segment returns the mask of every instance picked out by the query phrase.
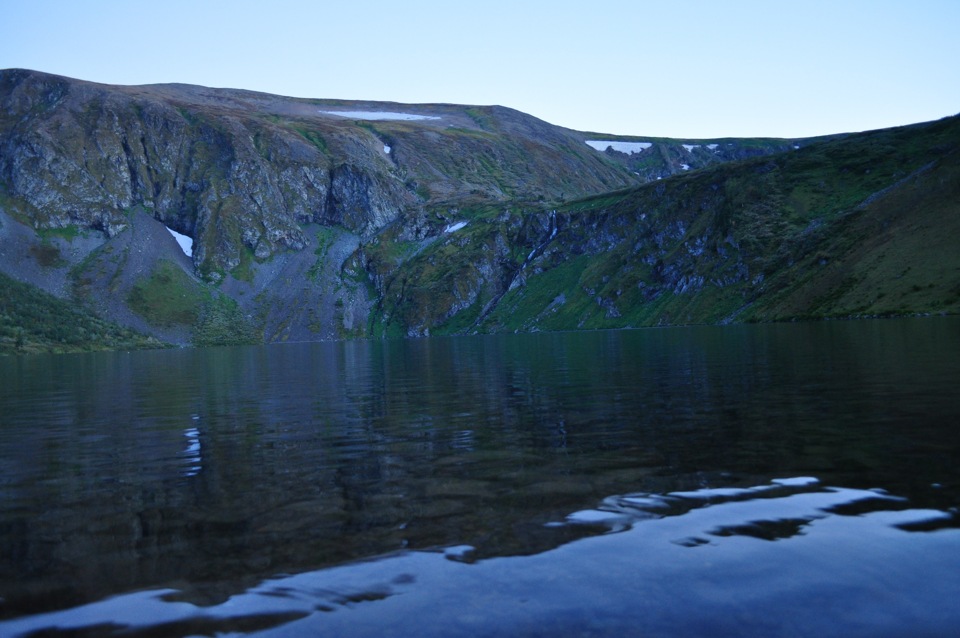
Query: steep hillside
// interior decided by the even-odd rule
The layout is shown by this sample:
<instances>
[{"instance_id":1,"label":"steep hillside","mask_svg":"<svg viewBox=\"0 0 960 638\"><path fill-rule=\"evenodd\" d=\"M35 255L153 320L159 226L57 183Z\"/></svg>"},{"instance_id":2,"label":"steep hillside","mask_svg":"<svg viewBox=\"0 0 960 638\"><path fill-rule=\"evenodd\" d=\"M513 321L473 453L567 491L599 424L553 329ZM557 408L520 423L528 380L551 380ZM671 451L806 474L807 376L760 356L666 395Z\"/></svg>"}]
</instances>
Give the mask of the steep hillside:
<instances>
[{"instance_id":1,"label":"steep hillside","mask_svg":"<svg viewBox=\"0 0 960 638\"><path fill-rule=\"evenodd\" d=\"M14 280L0 273L0 354L64 353L97 350L125 350L147 348L158 348L163 346L158 340L92 316L34 286Z\"/></svg>"},{"instance_id":2,"label":"steep hillside","mask_svg":"<svg viewBox=\"0 0 960 638\"><path fill-rule=\"evenodd\" d=\"M468 220L505 205L535 211L728 160L805 145L797 140L649 141L567 130L500 106L419 105L296 99L244 91L181 85L107 86L30 71L0 70L0 270L108 318L173 343L233 343L350 338L367 335L387 306L381 298L385 274ZM192 245L185 255L164 226Z\"/></svg>"},{"instance_id":3,"label":"steep hillside","mask_svg":"<svg viewBox=\"0 0 960 638\"><path fill-rule=\"evenodd\" d=\"M0 271L74 304L76 308L170 343L221 344L497 331L577 329L960 311L960 118L867 133L801 140L672 140L573 132L506 108L309 100L183 85L106 86L28 71L0 70ZM25 313L7 304L5 342L23 345ZM106 327L90 327L99 340Z\"/></svg>"},{"instance_id":4,"label":"steep hillside","mask_svg":"<svg viewBox=\"0 0 960 638\"><path fill-rule=\"evenodd\" d=\"M376 334L415 335L464 332L554 330L943 312L960 313L960 117L931 123L823 140L787 153L717 166L628 190L548 208L493 206L401 263L394 256L398 248L371 247L364 251L381 299L375 327Z\"/></svg>"},{"instance_id":5,"label":"steep hillside","mask_svg":"<svg viewBox=\"0 0 960 638\"><path fill-rule=\"evenodd\" d=\"M169 227L195 239L193 259L198 271L214 282L238 266L245 254L263 261L284 250L303 250L307 241L300 224L315 223L340 227L365 237L399 220L411 236L425 236L448 210L471 202L510 199L554 201L625 186L636 180L629 171L589 148L575 134L506 108L379 104L293 99L247 92L175 85L128 87L105 86L27 71L0 71L0 181L7 196L15 200L14 211L38 228L61 228L71 225L100 230L111 238L127 227L126 213L140 205Z\"/></svg>"}]
</instances>

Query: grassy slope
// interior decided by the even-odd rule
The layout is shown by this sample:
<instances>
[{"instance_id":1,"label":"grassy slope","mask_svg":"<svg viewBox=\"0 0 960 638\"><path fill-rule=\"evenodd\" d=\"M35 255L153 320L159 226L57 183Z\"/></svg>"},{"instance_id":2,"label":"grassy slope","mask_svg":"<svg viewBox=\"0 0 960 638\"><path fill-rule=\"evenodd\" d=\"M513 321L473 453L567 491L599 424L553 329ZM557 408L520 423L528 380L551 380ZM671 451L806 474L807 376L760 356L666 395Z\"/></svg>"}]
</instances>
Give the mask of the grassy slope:
<instances>
[{"instance_id":1,"label":"grassy slope","mask_svg":"<svg viewBox=\"0 0 960 638\"><path fill-rule=\"evenodd\" d=\"M937 122L821 141L795 152L718 166L627 191L575 202L556 210L560 232L548 242L544 211L504 212L482 218L454 236L442 239L403 265L384 288L383 316L393 333L546 330L739 321L960 311L960 117ZM542 242L541 253L519 270L524 255ZM530 236L531 219L539 218L539 237ZM496 305L478 324L481 308ZM491 250L500 243L508 246L491 258Z\"/></svg>"},{"instance_id":2,"label":"grassy slope","mask_svg":"<svg viewBox=\"0 0 960 638\"><path fill-rule=\"evenodd\" d=\"M0 274L0 354L22 354L48 352L59 353L99 350L157 348L163 345L155 339L97 318L76 308L73 304L65 302L30 285L22 283Z\"/></svg>"},{"instance_id":3,"label":"grassy slope","mask_svg":"<svg viewBox=\"0 0 960 638\"><path fill-rule=\"evenodd\" d=\"M703 277L706 284L688 291L670 290L651 300L644 299L636 284L644 275L629 247L622 245L592 265L593 277L587 276L588 287L600 288L602 298L617 298L618 318L594 309L587 323L593 327L663 323L717 322L749 304L738 320L775 320L877 314L960 311L956 289L960 276L956 266L960 249L960 200L957 195L960 136L960 120L954 119L926 126L901 128L831 141L773 159L723 167L697 177L635 207L636 213L648 207L664 221L680 219L687 232L658 257L690 278ZM724 270L742 264L748 276L725 285L710 282L725 279ZM699 241L703 253L691 259L691 245Z\"/></svg>"},{"instance_id":4,"label":"grassy slope","mask_svg":"<svg viewBox=\"0 0 960 638\"><path fill-rule=\"evenodd\" d=\"M836 224L836 232L820 244L816 253L807 256L793 268L784 273L783 289L758 308L747 313L747 317L759 320L801 316L891 315L924 312L960 312L960 159L956 149L941 160Z\"/></svg>"},{"instance_id":5,"label":"grassy slope","mask_svg":"<svg viewBox=\"0 0 960 638\"><path fill-rule=\"evenodd\" d=\"M192 279L174 264L165 260L160 260L156 269L147 277L143 278L132 287L127 300L129 307L152 325L163 326L180 325L193 327L193 344L200 346L231 345L242 345L258 343L262 340L256 327L243 314L235 301L211 288Z\"/></svg>"},{"instance_id":6,"label":"grassy slope","mask_svg":"<svg viewBox=\"0 0 960 638\"><path fill-rule=\"evenodd\" d=\"M493 107L466 109L425 105L458 125L421 128L410 123L344 121L246 106L231 110L216 100L198 99L179 108L185 138L193 140L190 176L224 194L242 181L226 172L233 153L247 152L265 170L243 178L253 184L281 165L300 166L277 151L297 142L300 154L333 166L335 158L349 158L426 206L422 217L402 218L364 246L356 259L372 276L381 298L368 333L390 335L511 330L606 328L646 325L959 311L957 191L960 120L954 118L931 124L805 142L800 150L682 173L663 181L563 204L556 208L557 237L552 238L545 201L569 201L571 194L623 186L623 164L532 118ZM257 339L247 317L215 288L184 281L185 274L159 269L140 281L123 301L154 326L181 325L194 331L196 344L244 343ZM228 244L237 249L233 277L250 282L262 264L241 236L256 219L239 209L240 195L218 197L216 216L197 243L210 251ZM172 173L147 174L163 164L159 146L147 150L138 180L162 185L180 180ZM700 156L715 159L703 143L691 154L676 140L669 144L674 165ZM58 265L61 255L41 241L30 255L43 267ZM471 224L428 245L418 239L459 219ZM144 123L142 108L159 105L131 101L118 111L134 122ZM94 100L78 118L89 128L105 114ZM107 161L90 174L102 182L118 178ZM741 151L766 152L783 140L744 140L758 147ZM188 188L178 210L194 211L199 196ZM233 135L233 114L244 121L243 135ZM282 98L270 98L283 108L298 106ZM554 148L540 148L543 138L556 141ZM284 202L293 196L279 180Z\"/></svg>"}]
</instances>

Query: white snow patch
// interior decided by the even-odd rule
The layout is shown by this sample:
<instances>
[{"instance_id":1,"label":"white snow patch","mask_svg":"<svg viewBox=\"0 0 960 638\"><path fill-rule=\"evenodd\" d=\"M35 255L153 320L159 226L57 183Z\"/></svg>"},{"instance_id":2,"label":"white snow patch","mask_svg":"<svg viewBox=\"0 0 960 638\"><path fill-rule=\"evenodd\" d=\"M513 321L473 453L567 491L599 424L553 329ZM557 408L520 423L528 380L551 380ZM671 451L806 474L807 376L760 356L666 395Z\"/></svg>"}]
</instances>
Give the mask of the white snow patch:
<instances>
[{"instance_id":1,"label":"white snow patch","mask_svg":"<svg viewBox=\"0 0 960 638\"><path fill-rule=\"evenodd\" d=\"M621 141L585 140L586 144L599 151L603 152L610 148L615 151L627 154L639 153L651 147L653 143L647 142L627 142Z\"/></svg>"},{"instance_id":2,"label":"white snow patch","mask_svg":"<svg viewBox=\"0 0 960 638\"><path fill-rule=\"evenodd\" d=\"M392 149L391 148L389 145L384 145L383 147L384 153L389 154L390 154Z\"/></svg>"},{"instance_id":3,"label":"white snow patch","mask_svg":"<svg viewBox=\"0 0 960 638\"><path fill-rule=\"evenodd\" d=\"M444 228L444 233L449 233L454 232L463 228L469 223L465 221L460 221L449 225Z\"/></svg>"},{"instance_id":4,"label":"white snow patch","mask_svg":"<svg viewBox=\"0 0 960 638\"><path fill-rule=\"evenodd\" d=\"M688 170L690 169L690 165L686 164L681 164L682 171L683 170Z\"/></svg>"},{"instance_id":5,"label":"white snow patch","mask_svg":"<svg viewBox=\"0 0 960 638\"><path fill-rule=\"evenodd\" d=\"M350 119L373 120L400 120L404 121L427 120L436 120L443 119L439 116L430 116L417 114L398 112L372 111L325 111L321 110L320 113L337 116Z\"/></svg>"},{"instance_id":6,"label":"white snow patch","mask_svg":"<svg viewBox=\"0 0 960 638\"><path fill-rule=\"evenodd\" d=\"M183 251L188 257L192 257L192 253L193 239L188 236L179 233L168 227L166 228L173 236L180 246Z\"/></svg>"},{"instance_id":7,"label":"white snow patch","mask_svg":"<svg viewBox=\"0 0 960 638\"><path fill-rule=\"evenodd\" d=\"M719 146L719 144L709 144L705 146L712 151L716 151Z\"/></svg>"},{"instance_id":8,"label":"white snow patch","mask_svg":"<svg viewBox=\"0 0 960 638\"><path fill-rule=\"evenodd\" d=\"M699 148L700 145L694 145L682 144L683 148L685 148L687 152L692 152L694 148Z\"/></svg>"}]
</instances>

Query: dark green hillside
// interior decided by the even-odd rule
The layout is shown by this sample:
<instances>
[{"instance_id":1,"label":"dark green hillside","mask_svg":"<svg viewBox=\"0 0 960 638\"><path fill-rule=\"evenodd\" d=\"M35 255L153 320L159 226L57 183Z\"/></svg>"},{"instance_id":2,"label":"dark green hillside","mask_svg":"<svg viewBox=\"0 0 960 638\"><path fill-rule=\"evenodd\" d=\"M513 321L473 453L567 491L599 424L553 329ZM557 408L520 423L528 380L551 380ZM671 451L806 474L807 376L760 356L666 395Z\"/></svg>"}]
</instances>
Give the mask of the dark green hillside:
<instances>
[{"instance_id":1,"label":"dark green hillside","mask_svg":"<svg viewBox=\"0 0 960 638\"><path fill-rule=\"evenodd\" d=\"M371 259L383 288L380 329L387 333L420 334L450 332L584 329L673 324L960 312L960 117L937 122L830 139L779 155L720 165L614 194L591 198L548 210L497 208L483 213L463 229L445 236L391 273L373 250Z\"/></svg>"},{"instance_id":2,"label":"dark green hillside","mask_svg":"<svg viewBox=\"0 0 960 638\"><path fill-rule=\"evenodd\" d=\"M72 305L27 284L20 283L0 273L0 354L19 354L49 352L59 353L98 350L155 348L164 346L155 339L104 321L77 309Z\"/></svg>"},{"instance_id":3,"label":"dark green hillside","mask_svg":"<svg viewBox=\"0 0 960 638\"><path fill-rule=\"evenodd\" d=\"M835 230L792 268L786 269L769 284L776 292L763 305L745 314L753 320L789 317L825 317L859 315L898 315L916 313L960 312L960 158L955 148L949 154L918 171L888 193L883 193L834 225Z\"/></svg>"}]
</instances>

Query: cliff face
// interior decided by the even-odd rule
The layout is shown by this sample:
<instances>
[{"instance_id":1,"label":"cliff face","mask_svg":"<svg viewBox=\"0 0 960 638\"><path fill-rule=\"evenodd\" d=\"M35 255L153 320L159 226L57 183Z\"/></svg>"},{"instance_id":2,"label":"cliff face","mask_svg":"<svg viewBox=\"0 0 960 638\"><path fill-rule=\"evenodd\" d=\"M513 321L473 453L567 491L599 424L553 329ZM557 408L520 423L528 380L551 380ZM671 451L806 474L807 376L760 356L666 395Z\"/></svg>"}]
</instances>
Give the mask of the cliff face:
<instances>
[{"instance_id":1,"label":"cliff face","mask_svg":"<svg viewBox=\"0 0 960 638\"><path fill-rule=\"evenodd\" d=\"M850 233L838 220L957 147L955 124L810 140L675 140L621 137L567 130L507 108L308 100L186 85L106 86L29 71L0 70L0 270L113 320L170 341L203 343L332 339L388 334L415 335L495 330L572 329L830 314L874 308L871 304L812 307L798 291L789 304L762 310L772 291L785 295L787 271L806 280L807 271L790 271L812 251L835 254L824 244L833 232ZM951 300L891 307L890 312L953 308ZM193 240L192 255L185 257L163 225ZM935 165L939 181L954 179L944 163ZM841 277L835 285L858 287Z\"/></svg>"},{"instance_id":2,"label":"cliff face","mask_svg":"<svg viewBox=\"0 0 960 638\"><path fill-rule=\"evenodd\" d=\"M283 250L301 250L305 245L301 224L312 223L340 226L367 237L402 217L411 237L431 232L425 214L489 200L571 198L629 185L638 181L628 169L589 149L575 134L501 107L405 106L299 100L239 91L172 85L133 87L105 86L27 71L0 71L0 177L7 194L25 204L23 213L37 228L61 228L71 225L100 230L112 237L126 228L125 214L140 205L169 227L195 239L194 261L199 271L215 280L239 265L244 248L262 261ZM405 108L407 119L378 119Z\"/></svg>"},{"instance_id":3,"label":"cliff face","mask_svg":"<svg viewBox=\"0 0 960 638\"><path fill-rule=\"evenodd\" d=\"M381 292L376 334L419 336L430 334L612 328L665 325L960 312L960 116L941 121L826 140L782 154L718 166L627 190L548 208L491 208L395 268L379 246L366 249Z\"/></svg>"},{"instance_id":4,"label":"cliff face","mask_svg":"<svg viewBox=\"0 0 960 638\"><path fill-rule=\"evenodd\" d=\"M0 75L0 93L4 133L0 155L0 175L8 194L26 204L24 212L37 228L63 228L70 225L101 230L112 238L127 227L129 210L141 206L169 227L195 239L194 261L199 270L217 279L240 264L241 250L248 249L259 259L266 259L280 250L300 250L305 245L300 223L340 223L358 232L372 232L392 221L404 210L417 208L418 202L389 171L389 161L362 144L338 165L299 132L261 120L236 108L173 99L151 91L124 91L14 70Z\"/></svg>"}]
</instances>

